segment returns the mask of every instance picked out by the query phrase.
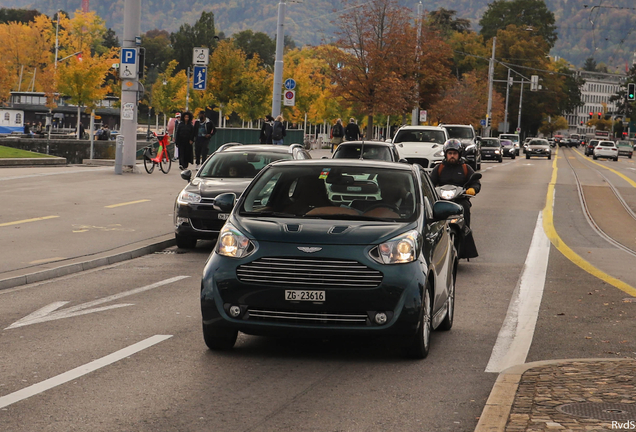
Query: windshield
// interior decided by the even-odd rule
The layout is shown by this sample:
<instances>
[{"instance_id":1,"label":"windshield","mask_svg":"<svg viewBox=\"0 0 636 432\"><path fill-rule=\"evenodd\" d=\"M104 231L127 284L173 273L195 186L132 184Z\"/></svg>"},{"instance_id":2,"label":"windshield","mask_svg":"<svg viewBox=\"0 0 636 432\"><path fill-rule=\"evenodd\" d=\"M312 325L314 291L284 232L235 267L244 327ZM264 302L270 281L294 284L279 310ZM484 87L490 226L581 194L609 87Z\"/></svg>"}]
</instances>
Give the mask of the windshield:
<instances>
[{"instance_id":1,"label":"windshield","mask_svg":"<svg viewBox=\"0 0 636 432\"><path fill-rule=\"evenodd\" d=\"M410 171L377 168L363 166L303 166L272 166L251 187L239 211L239 215L256 217L263 216L358 220L370 220L413 221L417 216L418 202L413 175Z\"/></svg>"},{"instance_id":2,"label":"windshield","mask_svg":"<svg viewBox=\"0 0 636 432\"><path fill-rule=\"evenodd\" d=\"M387 161L392 161L391 154L388 147L374 145L364 144L364 149L362 157L364 159L382 160ZM339 145L333 157L335 159L359 159L362 148L362 144L352 145L354 144Z\"/></svg>"},{"instance_id":3,"label":"windshield","mask_svg":"<svg viewBox=\"0 0 636 432\"><path fill-rule=\"evenodd\" d=\"M500 140L501 145L504 146L511 146L514 144L509 140Z\"/></svg>"},{"instance_id":4,"label":"windshield","mask_svg":"<svg viewBox=\"0 0 636 432\"><path fill-rule=\"evenodd\" d=\"M450 138L463 139L474 139L474 134L473 129L469 127L453 126L444 126Z\"/></svg>"},{"instance_id":5,"label":"windshield","mask_svg":"<svg viewBox=\"0 0 636 432\"><path fill-rule=\"evenodd\" d=\"M531 146L547 146L548 144L547 140L539 139L534 139L528 144Z\"/></svg>"},{"instance_id":6,"label":"windshield","mask_svg":"<svg viewBox=\"0 0 636 432\"><path fill-rule=\"evenodd\" d=\"M628 141L618 141L617 144L617 146L626 147L632 147L632 144Z\"/></svg>"},{"instance_id":7,"label":"windshield","mask_svg":"<svg viewBox=\"0 0 636 432\"><path fill-rule=\"evenodd\" d=\"M395 143L410 142L421 142L443 144L445 143L445 133L441 130L400 130L396 135L393 142Z\"/></svg>"},{"instance_id":8,"label":"windshield","mask_svg":"<svg viewBox=\"0 0 636 432\"><path fill-rule=\"evenodd\" d=\"M263 168L271 162L282 159L292 159L292 155L288 153L276 152L260 152L248 151L244 152L236 151L231 152L223 152L214 154L205 164L200 170L199 177L216 178L252 178Z\"/></svg>"},{"instance_id":9,"label":"windshield","mask_svg":"<svg viewBox=\"0 0 636 432\"><path fill-rule=\"evenodd\" d=\"M613 142L609 141L601 141L599 145L601 146L608 147L613 147L615 146Z\"/></svg>"},{"instance_id":10,"label":"windshield","mask_svg":"<svg viewBox=\"0 0 636 432\"><path fill-rule=\"evenodd\" d=\"M511 141L514 143L518 143L519 141L519 137L516 135L507 135L503 134L498 136L501 139L506 139Z\"/></svg>"},{"instance_id":11,"label":"windshield","mask_svg":"<svg viewBox=\"0 0 636 432\"><path fill-rule=\"evenodd\" d=\"M481 145L483 147L500 147L500 145L499 140L491 139L483 139Z\"/></svg>"}]
</instances>

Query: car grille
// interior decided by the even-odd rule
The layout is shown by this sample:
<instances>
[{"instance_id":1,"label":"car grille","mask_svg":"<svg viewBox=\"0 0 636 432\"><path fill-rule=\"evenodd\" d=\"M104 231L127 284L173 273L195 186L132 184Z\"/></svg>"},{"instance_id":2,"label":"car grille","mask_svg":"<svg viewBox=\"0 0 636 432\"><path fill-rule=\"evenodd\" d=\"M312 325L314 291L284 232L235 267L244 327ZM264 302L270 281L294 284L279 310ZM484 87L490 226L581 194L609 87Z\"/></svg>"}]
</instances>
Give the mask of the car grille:
<instances>
[{"instance_id":1,"label":"car grille","mask_svg":"<svg viewBox=\"0 0 636 432\"><path fill-rule=\"evenodd\" d=\"M213 231L220 231L226 221L218 219L211 219L191 218L191 223L194 229L200 230Z\"/></svg>"},{"instance_id":2,"label":"car grille","mask_svg":"<svg viewBox=\"0 0 636 432\"><path fill-rule=\"evenodd\" d=\"M416 158L408 157L408 162L412 164L418 164L422 166L422 168L428 168L429 162L429 160L425 158Z\"/></svg>"},{"instance_id":3,"label":"car grille","mask_svg":"<svg viewBox=\"0 0 636 432\"><path fill-rule=\"evenodd\" d=\"M258 284L277 285L312 288L371 288L379 286L382 282L383 276L381 272L368 267L355 261L333 259L311 258L282 258L264 257L250 263L242 265L237 268L237 277L241 282Z\"/></svg>"},{"instance_id":4,"label":"car grille","mask_svg":"<svg viewBox=\"0 0 636 432\"><path fill-rule=\"evenodd\" d=\"M289 324L314 324L327 325L352 326L369 325L367 314L352 313L309 312L285 311L267 309L269 310L255 309L248 309L247 319L251 321L277 322Z\"/></svg>"}]
</instances>

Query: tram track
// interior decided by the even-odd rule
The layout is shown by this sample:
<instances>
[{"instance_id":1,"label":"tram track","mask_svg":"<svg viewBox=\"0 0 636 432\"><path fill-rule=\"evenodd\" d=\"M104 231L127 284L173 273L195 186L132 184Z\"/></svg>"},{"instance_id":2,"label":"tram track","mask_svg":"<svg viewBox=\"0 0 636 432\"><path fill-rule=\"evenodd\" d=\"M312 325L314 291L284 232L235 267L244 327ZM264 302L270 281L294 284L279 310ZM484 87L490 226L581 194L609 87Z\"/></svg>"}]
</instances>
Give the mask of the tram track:
<instances>
[{"instance_id":1,"label":"tram track","mask_svg":"<svg viewBox=\"0 0 636 432\"><path fill-rule=\"evenodd\" d=\"M581 206L585 217L588 223L595 233L615 247L629 254L636 258L636 244L631 246L621 238L622 241L607 233L600 225L595 218L588 204L588 199L585 193L584 188L576 168L572 164L569 159L565 154L571 153L575 154L575 158L579 159L581 164L592 171L602 179L605 186L607 186L623 209L626 215L631 219L634 230L636 231L636 213L632 210L611 180L597 168L584 159L584 156L575 150L568 149L568 153L564 153L564 158L571 170L574 177Z\"/></svg>"}]
</instances>

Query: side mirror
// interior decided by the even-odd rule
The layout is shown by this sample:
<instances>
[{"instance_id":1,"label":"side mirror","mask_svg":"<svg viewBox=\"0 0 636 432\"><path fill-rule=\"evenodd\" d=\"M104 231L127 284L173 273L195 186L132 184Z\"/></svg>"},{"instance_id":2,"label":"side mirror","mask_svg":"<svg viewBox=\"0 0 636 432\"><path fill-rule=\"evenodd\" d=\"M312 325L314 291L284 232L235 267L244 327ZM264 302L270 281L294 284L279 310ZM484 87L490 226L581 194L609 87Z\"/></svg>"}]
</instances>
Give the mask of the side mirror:
<instances>
[{"instance_id":1,"label":"side mirror","mask_svg":"<svg viewBox=\"0 0 636 432\"><path fill-rule=\"evenodd\" d=\"M460 205L453 202L441 200L436 202L433 206L433 221L439 221L449 219L449 218L459 216L463 214L463 207Z\"/></svg>"},{"instance_id":2,"label":"side mirror","mask_svg":"<svg viewBox=\"0 0 636 432\"><path fill-rule=\"evenodd\" d=\"M219 195L214 199L213 204L214 209L218 211L226 213L231 212L235 204L236 200L236 195L233 193L225 193Z\"/></svg>"},{"instance_id":3,"label":"side mirror","mask_svg":"<svg viewBox=\"0 0 636 432\"><path fill-rule=\"evenodd\" d=\"M192 174L191 170L188 169L181 172L181 178L189 182L191 180Z\"/></svg>"},{"instance_id":4,"label":"side mirror","mask_svg":"<svg viewBox=\"0 0 636 432\"><path fill-rule=\"evenodd\" d=\"M479 180L482 178L482 174L480 173L473 173L469 179L467 183L467 184L474 181Z\"/></svg>"}]
</instances>

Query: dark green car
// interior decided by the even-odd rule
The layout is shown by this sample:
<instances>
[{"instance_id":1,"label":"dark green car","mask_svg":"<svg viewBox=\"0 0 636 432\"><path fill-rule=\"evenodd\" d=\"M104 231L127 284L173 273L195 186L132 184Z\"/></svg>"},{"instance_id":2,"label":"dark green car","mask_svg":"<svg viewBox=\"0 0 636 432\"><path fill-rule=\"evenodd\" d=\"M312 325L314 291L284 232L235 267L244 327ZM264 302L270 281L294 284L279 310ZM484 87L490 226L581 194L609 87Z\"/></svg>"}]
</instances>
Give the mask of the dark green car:
<instances>
[{"instance_id":1,"label":"dark green car","mask_svg":"<svg viewBox=\"0 0 636 432\"><path fill-rule=\"evenodd\" d=\"M282 161L271 164L260 172L236 203L234 193L217 196L214 203L220 211L232 211L220 233L217 244L205 267L202 282L201 301L204 340L210 349L230 349L235 343L238 331L253 335L323 337L346 335L357 336L387 336L401 339L412 357L423 358L428 354L431 329L449 330L453 322L457 258L447 219L462 213L462 208L451 202L439 201L428 176L419 165L376 161L328 160Z\"/></svg>"}]
</instances>

